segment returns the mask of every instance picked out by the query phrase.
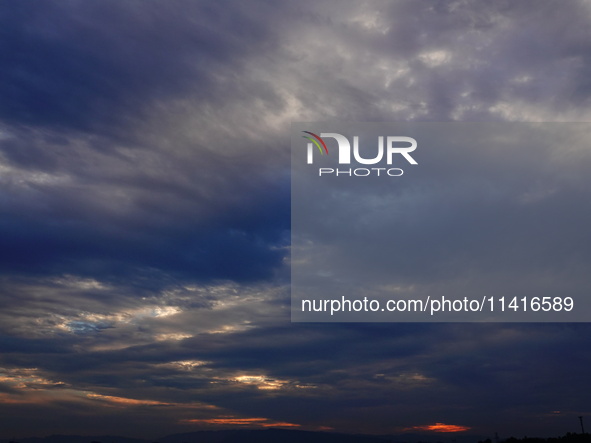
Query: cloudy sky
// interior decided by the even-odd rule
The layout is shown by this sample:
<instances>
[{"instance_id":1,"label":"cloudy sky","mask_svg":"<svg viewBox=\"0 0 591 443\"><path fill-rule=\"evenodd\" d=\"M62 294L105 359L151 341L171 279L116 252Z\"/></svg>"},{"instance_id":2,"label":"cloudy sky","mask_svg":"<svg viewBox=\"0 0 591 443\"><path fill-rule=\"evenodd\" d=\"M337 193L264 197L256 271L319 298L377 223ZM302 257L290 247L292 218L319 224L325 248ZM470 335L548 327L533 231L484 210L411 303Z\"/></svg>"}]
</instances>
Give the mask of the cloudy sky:
<instances>
[{"instance_id":1,"label":"cloudy sky","mask_svg":"<svg viewBox=\"0 0 591 443\"><path fill-rule=\"evenodd\" d=\"M591 120L591 3L583 1L292 1L207 2L198 0L14 2L0 1L0 414L2 439L57 433L117 434L153 438L174 432L248 426L377 433L396 433L433 427L491 436L556 435L578 430L578 415L590 415L591 330L587 324L299 324L290 322L289 273L290 221L290 124L297 121L432 122L470 121L583 122ZM583 274L589 266L591 247L581 221L591 217L585 173L591 157L583 145L557 147L541 176L528 166L519 197L542 203L536 217L517 221L554 233L551 251L539 248L541 268L554 271L536 284L558 288L557 273L572 291L589 289ZM439 205L421 205L422 220L433 220L445 205L465 211L449 223L467 223L488 218L482 211L470 212L469 192L435 195ZM443 261L449 236L425 235L421 248L435 249ZM532 269L516 247L510 278ZM485 231L471 231L470 252L480 241L487 244ZM513 236L507 242L528 249L534 242ZM510 230L494 230L496 243ZM485 152L481 162L499 161ZM510 211L502 221L511 224Z\"/></svg>"}]
</instances>

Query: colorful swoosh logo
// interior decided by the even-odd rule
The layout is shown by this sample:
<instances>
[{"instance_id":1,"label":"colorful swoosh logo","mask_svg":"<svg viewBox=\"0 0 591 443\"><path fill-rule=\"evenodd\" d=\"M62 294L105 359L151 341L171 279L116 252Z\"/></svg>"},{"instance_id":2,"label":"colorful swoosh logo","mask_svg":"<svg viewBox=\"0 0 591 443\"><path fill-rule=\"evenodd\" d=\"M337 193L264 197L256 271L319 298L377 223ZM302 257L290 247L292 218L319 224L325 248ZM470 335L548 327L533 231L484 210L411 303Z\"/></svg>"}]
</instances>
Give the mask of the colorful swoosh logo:
<instances>
[{"instance_id":1,"label":"colorful swoosh logo","mask_svg":"<svg viewBox=\"0 0 591 443\"><path fill-rule=\"evenodd\" d=\"M328 149L325 143L320 136L308 131L301 131L303 132L311 135L313 137L306 136L302 136L302 137L307 139L315 144L318 148L321 154L322 154L326 153L328 156Z\"/></svg>"}]
</instances>

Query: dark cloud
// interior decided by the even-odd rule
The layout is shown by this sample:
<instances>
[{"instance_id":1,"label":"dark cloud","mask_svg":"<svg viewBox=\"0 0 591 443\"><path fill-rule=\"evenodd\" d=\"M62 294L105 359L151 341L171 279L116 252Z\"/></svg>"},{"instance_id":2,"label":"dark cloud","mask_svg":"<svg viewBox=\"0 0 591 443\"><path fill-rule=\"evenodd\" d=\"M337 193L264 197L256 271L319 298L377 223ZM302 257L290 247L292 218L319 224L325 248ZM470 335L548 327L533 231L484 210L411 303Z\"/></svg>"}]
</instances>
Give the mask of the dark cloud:
<instances>
[{"instance_id":1,"label":"dark cloud","mask_svg":"<svg viewBox=\"0 0 591 443\"><path fill-rule=\"evenodd\" d=\"M145 117L143 113L145 106L191 92L195 99L217 102L216 90L220 85L214 80L217 70L235 72L241 69L245 58L258 49L271 46L273 41L266 28L254 24L247 9L236 3L230 9L216 4L198 4L188 1L146 4L134 1L121 5L111 1L92 4L76 1L38 5L27 1L6 6L0 17L4 37L2 64L6 66L0 79L2 99L0 114L4 121L103 133L112 131L123 136L129 124Z\"/></svg>"},{"instance_id":2,"label":"dark cloud","mask_svg":"<svg viewBox=\"0 0 591 443\"><path fill-rule=\"evenodd\" d=\"M289 128L291 121L588 121L590 5L574 1L559 5L549 1L249 2L155 1L157 2L5 2L0 13L0 410L5 438L61 433L142 435L151 438L206 426L197 419L262 417L309 427L330 426L343 431L392 433L437 422L468 426L480 434L554 435L578 429L576 417L587 413L588 325L432 324L290 324L286 263L289 232ZM584 233L588 157L565 146L534 159L519 158L513 171L526 167L522 179L492 187L479 174L465 176L465 187L407 189L396 198L413 209L413 222L400 232L400 243L415 246L415 261L428 252L433 277L442 258L453 251L463 270L495 265L501 279L522 275L552 289L559 271L571 276L567 290L586 288L584 272L589 252ZM474 151L470 161L486 174L504 163L503 158ZM536 209L524 215L518 202L506 199L513 184ZM547 235L534 264L518 252L537 250L532 240ZM514 244L514 261L499 261L499 252ZM398 263L400 276L413 277L411 262ZM462 172L461 164L447 164L449 174ZM550 271L542 275L526 274L533 267ZM465 259L480 250L477 261ZM512 228L529 234L518 238Z\"/></svg>"}]
</instances>

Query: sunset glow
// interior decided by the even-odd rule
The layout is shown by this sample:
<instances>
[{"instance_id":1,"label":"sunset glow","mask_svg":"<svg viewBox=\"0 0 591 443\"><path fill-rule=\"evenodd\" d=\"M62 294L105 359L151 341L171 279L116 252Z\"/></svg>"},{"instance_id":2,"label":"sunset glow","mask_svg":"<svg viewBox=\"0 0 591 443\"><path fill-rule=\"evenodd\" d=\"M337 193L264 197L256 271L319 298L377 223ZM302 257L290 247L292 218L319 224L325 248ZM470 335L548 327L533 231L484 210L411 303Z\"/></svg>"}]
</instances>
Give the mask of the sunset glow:
<instances>
[{"instance_id":1,"label":"sunset glow","mask_svg":"<svg viewBox=\"0 0 591 443\"><path fill-rule=\"evenodd\" d=\"M442 423L437 422L437 423L429 425L424 425L405 428L404 431L426 431L442 433L447 433L462 432L471 429L470 427L457 425L450 425Z\"/></svg>"},{"instance_id":2,"label":"sunset glow","mask_svg":"<svg viewBox=\"0 0 591 443\"><path fill-rule=\"evenodd\" d=\"M91 399L96 399L106 401L110 403L121 405L126 405L135 406L139 405L158 406L171 405L171 403L162 402L153 400L142 400L120 397L104 395L93 393L88 393L87 397Z\"/></svg>"},{"instance_id":3,"label":"sunset glow","mask_svg":"<svg viewBox=\"0 0 591 443\"><path fill-rule=\"evenodd\" d=\"M255 426L267 428L268 427L298 427L301 425L287 422L276 422L272 421L267 418L258 417L256 418L246 418L224 417L222 418L200 419L191 419L181 420L181 423L199 424L216 425L227 425L250 426Z\"/></svg>"}]
</instances>

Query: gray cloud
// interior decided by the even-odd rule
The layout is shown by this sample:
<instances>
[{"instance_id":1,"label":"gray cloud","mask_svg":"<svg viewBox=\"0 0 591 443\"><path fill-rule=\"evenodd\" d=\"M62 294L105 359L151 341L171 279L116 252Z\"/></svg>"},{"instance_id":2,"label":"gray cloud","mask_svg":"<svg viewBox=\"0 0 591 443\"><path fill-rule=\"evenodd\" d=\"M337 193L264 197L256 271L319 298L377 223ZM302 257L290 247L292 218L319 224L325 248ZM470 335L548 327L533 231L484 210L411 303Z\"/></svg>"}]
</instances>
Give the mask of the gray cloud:
<instances>
[{"instance_id":1,"label":"gray cloud","mask_svg":"<svg viewBox=\"0 0 591 443\"><path fill-rule=\"evenodd\" d=\"M587 412L588 327L584 325L290 325L285 263L289 229L289 126L291 121L586 121L589 117L589 5L585 2L474 2L240 2L87 2L40 3L24 1L1 8L0 95L0 320L0 406L7 438L50 433L118 433L150 437L205 426L204 422L179 421L220 417L262 417L309 427L330 426L343 431L399 432L402 428L439 422L469 426L477 433L558 434L576 429L576 417ZM471 189L409 190L397 200L413 207L417 222L453 209L465 213L462 221L486 228L491 238L474 229L457 256L504 237L531 251L530 239L516 239L486 211L493 207L515 222L553 234L547 244L561 247L539 258L540 267L574 273L572 257L586 263L588 254L575 213L586 195L586 149L532 159L528 175L517 181L521 197L538 205L531 219L511 217L519 204L494 199L510 190L494 187L487 202L474 201L472 190L482 191L487 184L467 176ZM442 236L434 224L424 220L408 237L423 233L435 260L456 236ZM475 152L471 161L486 168L504 159ZM494 248L479 256L484 264L499 265ZM538 166L555 168L539 172L551 181L530 182ZM527 270L518 253L515 265Z\"/></svg>"}]
</instances>

